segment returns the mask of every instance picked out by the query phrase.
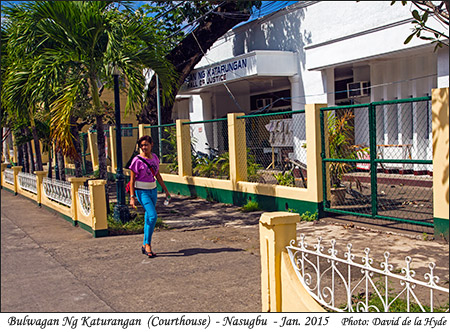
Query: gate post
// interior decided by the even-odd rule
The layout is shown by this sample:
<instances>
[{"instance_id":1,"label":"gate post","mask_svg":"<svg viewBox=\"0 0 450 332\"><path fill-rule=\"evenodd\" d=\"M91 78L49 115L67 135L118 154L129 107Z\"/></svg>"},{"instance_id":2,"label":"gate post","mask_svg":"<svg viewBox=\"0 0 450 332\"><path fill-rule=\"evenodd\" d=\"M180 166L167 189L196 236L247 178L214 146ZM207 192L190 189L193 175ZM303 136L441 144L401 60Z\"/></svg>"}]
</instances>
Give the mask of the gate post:
<instances>
[{"instance_id":1,"label":"gate post","mask_svg":"<svg viewBox=\"0 0 450 332\"><path fill-rule=\"evenodd\" d=\"M432 129L433 151L433 211L434 233L436 240L442 237L449 241L449 88L432 89Z\"/></svg>"},{"instance_id":2,"label":"gate post","mask_svg":"<svg viewBox=\"0 0 450 332\"><path fill-rule=\"evenodd\" d=\"M282 253L286 251L286 247L292 239L296 240L296 225L300 220L299 214L284 212L267 212L262 214L259 224L260 240L261 266L261 282L262 312L280 312L282 308L281 305L282 296L281 287L281 267Z\"/></svg>"},{"instance_id":3,"label":"gate post","mask_svg":"<svg viewBox=\"0 0 450 332\"><path fill-rule=\"evenodd\" d=\"M243 116L245 113L233 113L227 115L228 131L229 149L230 179L234 188L238 181L247 181L247 153L246 144L245 119L238 119L238 116Z\"/></svg>"},{"instance_id":4,"label":"gate post","mask_svg":"<svg viewBox=\"0 0 450 332\"><path fill-rule=\"evenodd\" d=\"M323 194L324 178L324 173L327 169L323 169L322 164L321 125L320 116L321 112L320 109L326 107L326 104L307 104L305 107L305 124L307 151L306 149L307 157L308 191L311 193L311 199L319 204L319 217L323 217L324 192Z\"/></svg>"},{"instance_id":5,"label":"gate post","mask_svg":"<svg viewBox=\"0 0 450 332\"><path fill-rule=\"evenodd\" d=\"M178 175L181 177L188 176L192 176L191 145L190 129L189 125L183 125L183 122L189 122L189 120L182 119L178 119L176 122L177 151L178 165Z\"/></svg>"}]
</instances>

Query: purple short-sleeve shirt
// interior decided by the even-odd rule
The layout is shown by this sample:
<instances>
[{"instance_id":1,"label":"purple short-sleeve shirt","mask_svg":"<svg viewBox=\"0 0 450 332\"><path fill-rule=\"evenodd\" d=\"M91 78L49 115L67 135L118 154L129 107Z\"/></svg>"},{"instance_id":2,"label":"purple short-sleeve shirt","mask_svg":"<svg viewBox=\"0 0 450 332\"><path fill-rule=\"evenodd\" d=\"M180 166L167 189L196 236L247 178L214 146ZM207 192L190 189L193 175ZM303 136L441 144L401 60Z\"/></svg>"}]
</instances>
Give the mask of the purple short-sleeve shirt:
<instances>
[{"instance_id":1,"label":"purple short-sleeve shirt","mask_svg":"<svg viewBox=\"0 0 450 332\"><path fill-rule=\"evenodd\" d=\"M135 173L135 178L137 181L148 182L155 182L156 180L153 174L157 175L156 174L159 170L159 158L154 154L152 154L153 158L150 159L143 157L151 167L152 172L148 167L138 156L134 157L130 166L129 169Z\"/></svg>"}]
</instances>

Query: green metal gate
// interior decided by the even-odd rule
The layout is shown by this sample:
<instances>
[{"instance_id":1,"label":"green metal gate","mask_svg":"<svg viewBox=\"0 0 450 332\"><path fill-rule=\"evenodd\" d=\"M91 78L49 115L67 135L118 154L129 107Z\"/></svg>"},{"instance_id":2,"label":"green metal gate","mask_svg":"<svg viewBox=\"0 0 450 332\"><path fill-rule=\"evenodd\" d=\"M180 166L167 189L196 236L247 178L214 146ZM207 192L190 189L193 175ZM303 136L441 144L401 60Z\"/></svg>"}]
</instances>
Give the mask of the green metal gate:
<instances>
[{"instance_id":1,"label":"green metal gate","mask_svg":"<svg viewBox=\"0 0 450 332\"><path fill-rule=\"evenodd\" d=\"M368 104L350 105L322 108L320 114L322 141L323 189L324 197L324 211L379 219L383 219L426 226L433 226L432 150L431 127L431 97L422 97L409 99L375 102Z\"/></svg>"}]
</instances>

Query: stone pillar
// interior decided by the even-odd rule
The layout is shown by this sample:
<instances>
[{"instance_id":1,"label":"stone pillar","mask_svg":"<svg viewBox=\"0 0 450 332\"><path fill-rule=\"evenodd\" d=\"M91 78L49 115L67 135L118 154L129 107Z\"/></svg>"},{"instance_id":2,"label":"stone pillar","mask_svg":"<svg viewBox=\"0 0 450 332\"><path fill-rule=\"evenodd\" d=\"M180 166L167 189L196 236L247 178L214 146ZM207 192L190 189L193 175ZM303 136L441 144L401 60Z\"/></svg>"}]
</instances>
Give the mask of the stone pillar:
<instances>
[{"instance_id":1,"label":"stone pillar","mask_svg":"<svg viewBox=\"0 0 450 332\"><path fill-rule=\"evenodd\" d=\"M238 119L238 116L243 116L245 113L233 113L227 115L228 125L229 154L230 170L230 179L234 187L235 187L238 181L247 181L247 149L246 144L245 119Z\"/></svg>"}]
</instances>

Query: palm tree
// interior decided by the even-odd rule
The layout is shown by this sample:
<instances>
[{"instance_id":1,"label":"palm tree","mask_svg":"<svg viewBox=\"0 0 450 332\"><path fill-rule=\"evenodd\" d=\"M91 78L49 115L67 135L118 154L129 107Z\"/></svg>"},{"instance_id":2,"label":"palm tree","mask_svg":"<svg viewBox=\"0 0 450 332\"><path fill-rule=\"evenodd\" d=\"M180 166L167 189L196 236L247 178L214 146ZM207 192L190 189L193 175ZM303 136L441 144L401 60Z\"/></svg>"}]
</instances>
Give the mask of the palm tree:
<instances>
[{"instance_id":1,"label":"palm tree","mask_svg":"<svg viewBox=\"0 0 450 332\"><path fill-rule=\"evenodd\" d=\"M123 11L118 10L113 1L38 1L14 5L3 10L6 15L14 23L15 29L9 41L9 47L14 57L20 59L24 54L33 58L35 69L56 94L56 98L50 106L52 117L52 135L66 155L76 156L71 129L71 122L74 105L85 84L89 85L91 111L95 116L96 120L99 157L100 177L106 179L106 165L105 142L103 126L103 115L100 99L100 89L111 84L113 67L118 68L125 77L126 83L122 87L128 94L126 110L137 111L139 106L143 104L145 85L144 68L150 68L158 74L164 91L164 99L172 98L170 87L175 77L171 65L165 60L159 46L163 43L155 38L154 30L140 23L139 15L134 13L127 2L120 2L124 7ZM45 84L40 84L41 89Z\"/></svg>"}]
</instances>

